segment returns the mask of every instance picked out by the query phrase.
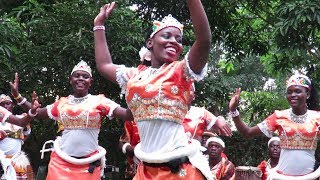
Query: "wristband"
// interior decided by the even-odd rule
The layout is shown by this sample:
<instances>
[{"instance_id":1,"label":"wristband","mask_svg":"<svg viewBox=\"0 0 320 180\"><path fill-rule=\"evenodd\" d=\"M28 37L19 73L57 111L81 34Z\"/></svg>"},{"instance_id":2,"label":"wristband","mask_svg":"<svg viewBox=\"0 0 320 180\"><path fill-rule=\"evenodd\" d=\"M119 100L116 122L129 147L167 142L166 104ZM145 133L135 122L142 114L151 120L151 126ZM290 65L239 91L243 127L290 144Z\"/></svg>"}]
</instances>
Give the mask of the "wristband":
<instances>
[{"instance_id":1,"label":"wristband","mask_svg":"<svg viewBox=\"0 0 320 180\"><path fill-rule=\"evenodd\" d=\"M15 100L17 100L21 98L22 97L20 93L19 93L17 97L14 97Z\"/></svg>"},{"instance_id":2,"label":"wristband","mask_svg":"<svg viewBox=\"0 0 320 180\"><path fill-rule=\"evenodd\" d=\"M93 31L100 30L105 30L105 26L94 26L93 29Z\"/></svg>"},{"instance_id":3,"label":"wristband","mask_svg":"<svg viewBox=\"0 0 320 180\"><path fill-rule=\"evenodd\" d=\"M126 147L131 145L129 143L125 143L122 147L122 150L123 154L126 154Z\"/></svg>"},{"instance_id":4,"label":"wristband","mask_svg":"<svg viewBox=\"0 0 320 180\"><path fill-rule=\"evenodd\" d=\"M239 111L237 110L235 111L230 111L229 114L232 118L234 118L240 115Z\"/></svg>"},{"instance_id":5,"label":"wristband","mask_svg":"<svg viewBox=\"0 0 320 180\"><path fill-rule=\"evenodd\" d=\"M28 112L28 114L30 117L34 117L37 116L38 112L37 111L34 115L31 111L31 108Z\"/></svg>"},{"instance_id":6,"label":"wristband","mask_svg":"<svg viewBox=\"0 0 320 180\"><path fill-rule=\"evenodd\" d=\"M28 100L26 98L22 98L24 99L22 101L17 103L20 107L22 105Z\"/></svg>"}]
</instances>

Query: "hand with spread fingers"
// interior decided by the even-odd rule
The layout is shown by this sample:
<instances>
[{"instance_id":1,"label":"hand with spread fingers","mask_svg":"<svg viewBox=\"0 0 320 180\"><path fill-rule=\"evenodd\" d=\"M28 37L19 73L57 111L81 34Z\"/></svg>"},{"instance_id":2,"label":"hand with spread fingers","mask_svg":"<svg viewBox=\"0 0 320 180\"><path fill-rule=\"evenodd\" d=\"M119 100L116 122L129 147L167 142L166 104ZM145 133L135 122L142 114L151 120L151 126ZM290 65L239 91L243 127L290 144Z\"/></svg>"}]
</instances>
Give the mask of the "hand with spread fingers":
<instances>
[{"instance_id":1,"label":"hand with spread fingers","mask_svg":"<svg viewBox=\"0 0 320 180\"><path fill-rule=\"evenodd\" d=\"M100 8L100 13L96 16L94 20L94 24L95 26L99 25L103 25L110 15L115 7L115 2L111 2L113 3L106 4Z\"/></svg>"},{"instance_id":2,"label":"hand with spread fingers","mask_svg":"<svg viewBox=\"0 0 320 180\"><path fill-rule=\"evenodd\" d=\"M236 93L232 93L230 102L229 103L229 110L232 112L236 111L238 107L240 98L241 88L237 88L235 92Z\"/></svg>"},{"instance_id":3,"label":"hand with spread fingers","mask_svg":"<svg viewBox=\"0 0 320 180\"><path fill-rule=\"evenodd\" d=\"M222 116L218 116L214 126L215 126L215 129L214 129L217 133L220 137L220 135L223 136L230 136L228 137L232 136L232 131L230 127L226 122L224 118Z\"/></svg>"}]
</instances>

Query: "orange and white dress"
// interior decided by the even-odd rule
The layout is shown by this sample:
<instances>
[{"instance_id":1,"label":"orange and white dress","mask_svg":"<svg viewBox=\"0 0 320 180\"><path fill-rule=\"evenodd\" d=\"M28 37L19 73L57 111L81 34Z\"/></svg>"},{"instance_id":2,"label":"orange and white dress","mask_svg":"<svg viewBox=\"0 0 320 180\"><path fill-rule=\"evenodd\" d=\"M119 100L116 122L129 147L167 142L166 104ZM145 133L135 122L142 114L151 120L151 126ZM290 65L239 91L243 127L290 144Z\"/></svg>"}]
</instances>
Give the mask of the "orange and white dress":
<instances>
[{"instance_id":1,"label":"orange and white dress","mask_svg":"<svg viewBox=\"0 0 320 180\"><path fill-rule=\"evenodd\" d=\"M208 131L212 128L216 121L218 117L217 117L203 107L200 108L200 107L191 106L191 107L186 116L184 120L183 124L185 131L190 138L193 138L198 140L201 141L202 134L206 131Z\"/></svg>"},{"instance_id":2,"label":"orange and white dress","mask_svg":"<svg viewBox=\"0 0 320 180\"><path fill-rule=\"evenodd\" d=\"M132 112L139 131L140 138L140 142L135 148L135 155L143 162L156 164L169 162L169 161L185 157L189 157L190 165L184 164L178 173L174 174L167 168L156 168L144 165L140 163L135 179L169 178L186 179L190 179L202 177L193 166L199 169L207 179L213 179L208 162L200 151L200 143L190 143L182 125L185 116L188 110L188 105L191 101L192 96L190 93L194 80L202 80L206 72L206 67L200 75L193 73L188 64L187 57L183 60L164 64L158 69L141 65L137 68L128 68L122 65L117 70L117 81L125 94L128 106Z\"/></svg>"},{"instance_id":3,"label":"orange and white dress","mask_svg":"<svg viewBox=\"0 0 320 180\"><path fill-rule=\"evenodd\" d=\"M317 142L320 135L319 130L320 126L320 113L316 111L308 110L306 114L301 116L297 116L293 114L291 109L280 111L276 111L262 122L257 125L260 129L266 136L271 137L273 132L277 131L279 135L281 142L280 144L281 148L281 152L278 164L275 168L280 172L287 175L304 175L313 172L314 168L315 160L315 151L317 146Z\"/></svg>"},{"instance_id":4,"label":"orange and white dress","mask_svg":"<svg viewBox=\"0 0 320 180\"><path fill-rule=\"evenodd\" d=\"M89 164L97 160L95 157L103 151L106 152L98 144L98 135L100 130L102 119L106 116L111 117L114 109L120 106L103 95L94 95L88 94L87 96L80 98L76 98L71 95L61 98L53 104L47 106L47 110L49 117L61 123L64 128L61 138L57 139L54 144L54 150L51 156L50 163L49 163L47 180L56 179L58 174L60 179L100 179L101 167L97 165L92 174L88 172Z\"/></svg>"}]
</instances>

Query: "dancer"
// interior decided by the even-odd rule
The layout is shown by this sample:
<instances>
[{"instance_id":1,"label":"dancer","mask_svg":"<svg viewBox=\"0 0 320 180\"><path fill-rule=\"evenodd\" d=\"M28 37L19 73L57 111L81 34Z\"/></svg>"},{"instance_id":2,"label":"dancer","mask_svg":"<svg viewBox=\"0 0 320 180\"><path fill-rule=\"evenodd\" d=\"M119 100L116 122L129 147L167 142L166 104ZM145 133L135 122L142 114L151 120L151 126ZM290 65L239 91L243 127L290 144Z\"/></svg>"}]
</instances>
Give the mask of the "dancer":
<instances>
[{"instance_id":1,"label":"dancer","mask_svg":"<svg viewBox=\"0 0 320 180\"><path fill-rule=\"evenodd\" d=\"M60 138L57 138L54 143L54 150L51 154L50 163L49 161L47 180L57 179L57 174L60 179L95 179L93 180L100 179L100 175L103 175L104 157L106 152L104 148L98 146L98 136L100 129L102 119L107 116L112 118L112 116L130 120L132 116L129 110L122 108L116 103L107 98L103 95L92 95L88 93L93 81L91 70L85 61L80 61L73 69L70 75L69 81L73 89L73 94L66 97L62 97L54 103L43 108L38 109L38 113L37 118L42 119L46 119L50 118L56 120L62 124L64 129ZM18 91L18 78L17 75L15 81L11 86L13 95L17 97ZM24 102L23 106L28 109L28 102ZM18 102L22 101L24 98L18 98Z\"/></svg>"},{"instance_id":2,"label":"dancer","mask_svg":"<svg viewBox=\"0 0 320 180\"><path fill-rule=\"evenodd\" d=\"M14 168L16 173L16 177L19 179L33 179L33 173L31 165L29 160L27 156L21 149L24 141L31 132L30 123L26 127L22 127L6 122L8 123L0 123L1 138L0 145L0 151L3 151L5 156L10 159ZM0 94L0 105L6 109L11 113L14 107L14 104L11 98L4 94ZM15 115L18 117L23 117L27 115L23 114L21 115Z\"/></svg>"},{"instance_id":3,"label":"dancer","mask_svg":"<svg viewBox=\"0 0 320 180\"><path fill-rule=\"evenodd\" d=\"M235 95L234 93L231 99L229 105L230 114L239 132L246 137L251 137L264 134L271 138L274 131L278 131L280 140L281 152L279 161L274 172L280 173L286 175L284 179L290 179L290 176L299 176L306 175L313 178L319 177L319 169L313 173L315 161L315 151L317 147L317 141L320 135L319 130L320 113L315 110L318 105L317 91L310 79L304 75L297 74L290 77L286 84L286 96L287 100L290 105L290 109L280 111L276 110L271 116L267 117L264 121L253 127L248 127L240 118L238 108L241 89L237 89ZM294 177L299 179L304 177Z\"/></svg>"},{"instance_id":4,"label":"dancer","mask_svg":"<svg viewBox=\"0 0 320 180\"><path fill-rule=\"evenodd\" d=\"M188 143L188 139L183 129L182 123L188 110L188 106L191 101L190 90L194 81L203 79L206 73L206 66L211 43L211 33L206 15L200 0L186 0L191 14L191 18L195 32L196 40L189 52L182 61L177 61L182 51L182 34L183 25L170 15L165 17L161 22L157 21L154 22L153 32L147 41L146 45L151 54L151 67L141 66L137 68L127 68L122 65L117 65L113 64L112 60L107 44L103 25L115 6L115 2L103 6L94 21L94 26L95 52L97 68L101 75L113 82L118 83L122 89L122 93L126 93L126 100L137 124L141 142L134 148L135 155L144 163L140 163L134 179L150 179L154 178L163 179L167 178L186 179L204 179L203 175L209 179L213 179L207 160L200 151L200 143L195 141Z\"/></svg>"}]
</instances>

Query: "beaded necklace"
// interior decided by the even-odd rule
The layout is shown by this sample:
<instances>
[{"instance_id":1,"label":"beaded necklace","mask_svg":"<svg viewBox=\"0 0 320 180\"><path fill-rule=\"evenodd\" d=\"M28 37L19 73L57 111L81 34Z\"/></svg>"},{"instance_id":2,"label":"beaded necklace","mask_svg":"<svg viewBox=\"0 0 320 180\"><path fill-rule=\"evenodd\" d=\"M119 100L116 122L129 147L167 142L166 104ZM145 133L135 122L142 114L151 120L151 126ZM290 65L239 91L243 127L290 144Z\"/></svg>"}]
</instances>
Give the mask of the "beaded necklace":
<instances>
[{"instance_id":1,"label":"beaded necklace","mask_svg":"<svg viewBox=\"0 0 320 180\"><path fill-rule=\"evenodd\" d=\"M290 111L290 117L293 122L298 123L300 124L305 123L306 120L308 116L308 109L307 112L305 114L301 115L297 115L293 113L292 108Z\"/></svg>"},{"instance_id":2,"label":"beaded necklace","mask_svg":"<svg viewBox=\"0 0 320 180\"><path fill-rule=\"evenodd\" d=\"M72 95L69 96L69 102L72 104L78 104L83 102L87 100L89 96L89 94L87 95L86 96L77 98Z\"/></svg>"}]
</instances>

